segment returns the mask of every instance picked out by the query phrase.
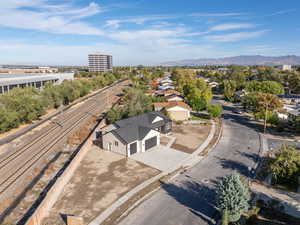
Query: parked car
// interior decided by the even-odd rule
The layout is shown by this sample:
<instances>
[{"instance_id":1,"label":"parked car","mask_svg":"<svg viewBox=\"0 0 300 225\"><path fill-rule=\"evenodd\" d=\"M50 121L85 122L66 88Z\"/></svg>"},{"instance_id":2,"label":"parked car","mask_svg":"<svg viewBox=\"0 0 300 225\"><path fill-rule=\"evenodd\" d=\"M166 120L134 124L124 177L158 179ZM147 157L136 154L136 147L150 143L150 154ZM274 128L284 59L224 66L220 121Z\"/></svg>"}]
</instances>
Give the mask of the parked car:
<instances>
[{"instance_id":1,"label":"parked car","mask_svg":"<svg viewBox=\"0 0 300 225\"><path fill-rule=\"evenodd\" d=\"M234 109L233 112L237 114L242 114L244 112L240 109Z\"/></svg>"}]
</instances>

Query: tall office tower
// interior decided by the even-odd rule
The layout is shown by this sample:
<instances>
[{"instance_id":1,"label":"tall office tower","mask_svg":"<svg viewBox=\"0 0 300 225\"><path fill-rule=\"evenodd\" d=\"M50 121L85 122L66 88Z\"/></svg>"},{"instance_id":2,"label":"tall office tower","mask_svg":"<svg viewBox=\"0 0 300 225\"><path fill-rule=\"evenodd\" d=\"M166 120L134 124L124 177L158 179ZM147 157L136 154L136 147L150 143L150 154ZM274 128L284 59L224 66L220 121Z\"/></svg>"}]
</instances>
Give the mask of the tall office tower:
<instances>
[{"instance_id":1,"label":"tall office tower","mask_svg":"<svg viewBox=\"0 0 300 225\"><path fill-rule=\"evenodd\" d=\"M105 72L112 71L112 66L113 68L112 61L112 57L113 56L104 54L98 53L92 53L94 54L89 54L88 58L89 64L89 72Z\"/></svg>"}]
</instances>

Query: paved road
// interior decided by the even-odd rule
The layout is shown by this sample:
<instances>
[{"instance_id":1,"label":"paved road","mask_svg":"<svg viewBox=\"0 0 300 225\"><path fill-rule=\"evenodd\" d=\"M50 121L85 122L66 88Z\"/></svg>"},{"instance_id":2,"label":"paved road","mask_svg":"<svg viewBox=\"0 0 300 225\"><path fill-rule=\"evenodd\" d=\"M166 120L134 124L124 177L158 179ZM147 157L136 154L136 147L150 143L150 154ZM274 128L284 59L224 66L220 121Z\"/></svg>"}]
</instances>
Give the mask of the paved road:
<instances>
[{"instance_id":1,"label":"paved road","mask_svg":"<svg viewBox=\"0 0 300 225\"><path fill-rule=\"evenodd\" d=\"M244 175L249 176L248 167L254 167L257 159L260 146L259 137L252 125L245 119L239 115L232 114L229 107L225 107L223 136L217 146L211 151L209 155L194 167L185 173L176 178L174 182L168 184L164 184L162 189L157 192L150 198L139 206L124 219L119 225L195 225L214 224L219 215L214 204L215 192L214 190L216 181L235 170Z\"/></svg>"}]
</instances>

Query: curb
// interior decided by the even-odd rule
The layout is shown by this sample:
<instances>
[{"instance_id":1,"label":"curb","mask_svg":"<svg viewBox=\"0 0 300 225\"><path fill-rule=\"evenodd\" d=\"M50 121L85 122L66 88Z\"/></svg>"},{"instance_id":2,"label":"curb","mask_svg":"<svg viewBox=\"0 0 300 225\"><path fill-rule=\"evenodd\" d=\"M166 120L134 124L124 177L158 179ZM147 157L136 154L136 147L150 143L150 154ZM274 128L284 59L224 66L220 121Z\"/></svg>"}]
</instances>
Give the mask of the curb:
<instances>
[{"instance_id":1,"label":"curb","mask_svg":"<svg viewBox=\"0 0 300 225\"><path fill-rule=\"evenodd\" d=\"M163 172L156 176L149 179L143 183L139 185L127 193L122 197L115 202L108 208L105 210L97 217L87 225L100 225L112 215L119 207L136 194L154 182L155 182L177 170L180 170L170 178L172 179L177 176L181 172L186 169L192 167L204 158L197 155L208 147L214 136L216 131L216 125L214 121L212 121L212 127L210 131L209 135L205 141L198 147L196 151L191 154L188 158L183 160L176 168L171 168L167 172ZM161 188L157 188L152 191L148 193L131 206L130 208L125 211L122 215L128 212L133 209L142 202L148 197L155 192ZM220 140L222 131L222 119L221 121L221 129L216 144ZM197 160L194 160L192 164L190 164L187 162L195 158L196 156Z\"/></svg>"},{"instance_id":2,"label":"curb","mask_svg":"<svg viewBox=\"0 0 300 225\"><path fill-rule=\"evenodd\" d=\"M268 151L268 146L266 138L263 133L258 133L259 139L260 141L260 145L258 157L259 157L257 162L253 169L254 169L255 173L254 174L253 179L256 179L257 177L257 173L260 168L262 160L262 158L269 150Z\"/></svg>"}]
</instances>

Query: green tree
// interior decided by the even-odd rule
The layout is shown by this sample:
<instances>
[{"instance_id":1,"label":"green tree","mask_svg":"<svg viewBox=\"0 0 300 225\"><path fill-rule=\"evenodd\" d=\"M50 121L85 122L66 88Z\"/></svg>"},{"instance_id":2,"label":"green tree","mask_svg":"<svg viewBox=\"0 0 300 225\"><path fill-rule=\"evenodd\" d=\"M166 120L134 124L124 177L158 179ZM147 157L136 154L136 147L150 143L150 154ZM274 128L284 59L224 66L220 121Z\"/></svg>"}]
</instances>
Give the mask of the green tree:
<instances>
[{"instance_id":1,"label":"green tree","mask_svg":"<svg viewBox=\"0 0 300 225\"><path fill-rule=\"evenodd\" d=\"M256 92L249 92L251 93L247 93L242 99L242 104L244 108L253 112L258 112L257 109L258 111L257 105L258 107L258 102L259 100L257 96L259 94Z\"/></svg>"},{"instance_id":2,"label":"green tree","mask_svg":"<svg viewBox=\"0 0 300 225\"><path fill-rule=\"evenodd\" d=\"M218 182L217 187L217 206L223 215L226 210L228 213L228 218L229 222L235 222L239 220L241 216L241 214L249 209L249 205L248 203L250 199L250 194L248 186L243 182L238 174L235 171L233 174L225 177Z\"/></svg>"},{"instance_id":3,"label":"green tree","mask_svg":"<svg viewBox=\"0 0 300 225\"><path fill-rule=\"evenodd\" d=\"M237 87L237 83L235 81L231 80L226 80L223 82L224 90L224 95L225 99L229 101L233 101L234 99L234 95L236 91Z\"/></svg>"},{"instance_id":4,"label":"green tree","mask_svg":"<svg viewBox=\"0 0 300 225\"><path fill-rule=\"evenodd\" d=\"M186 97L186 99L189 104L192 108L192 109L196 111L200 111L206 108L206 103L204 98L203 98L201 90L195 87L189 90L189 93Z\"/></svg>"},{"instance_id":5,"label":"green tree","mask_svg":"<svg viewBox=\"0 0 300 225\"><path fill-rule=\"evenodd\" d=\"M275 158L274 158L269 161L269 171L272 175L273 180L277 183L281 183L282 184L286 183L294 185L297 187L298 183L298 178L300 175L300 152L297 151L294 146L289 146L283 145L279 150L279 151L275 153Z\"/></svg>"},{"instance_id":6,"label":"green tree","mask_svg":"<svg viewBox=\"0 0 300 225\"><path fill-rule=\"evenodd\" d=\"M249 92L259 92L272 94L276 95L285 93L284 92L284 87L279 83L275 81L260 81L262 82L256 81L251 81L246 83L246 90Z\"/></svg>"},{"instance_id":7,"label":"green tree","mask_svg":"<svg viewBox=\"0 0 300 225\"><path fill-rule=\"evenodd\" d=\"M227 79L235 82L236 86L237 89L241 89L243 88L247 78L249 76L248 73L248 72L245 67L237 65L234 65L230 67L229 70L226 75Z\"/></svg>"},{"instance_id":8,"label":"green tree","mask_svg":"<svg viewBox=\"0 0 300 225\"><path fill-rule=\"evenodd\" d=\"M290 93L296 94L300 94L300 72L292 71L294 72L288 71L290 72L284 71L288 74L286 74L286 78L284 82L286 82L287 87Z\"/></svg>"},{"instance_id":9,"label":"green tree","mask_svg":"<svg viewBox=\"0 0 300 225\"><path fill-rule=\"evenodd\" d=\"M259 112L263 112L264 114L264 132L265 134L267 124L268 116L268 114L269 112L274 113L274 111L282 108L283 107L283 103L281 101L277 96L270 94L262 93L258 93L257 97L258 97L257 107Z\"/></svg>"},{"instance_id":10,"label":"green tree","mask_svg":"<svg viewBox=\"0 0 300 225\"><path fill-rule=\"evenodd\" d=\"M115 122L123 118L124 113L122 109L117 107L114 107L112 108L107 112L106 117L108 123L110 124Z\"/></svg>"},{"instance_id":11,"label":"green tree","mask_svg":"<svg viewBox=\"0 0 300 225\"><path fill-rule=\"evenodd\" d=\"M14 111L9 111L3 107L0 107L0 133L2 133L10 130L11 129L18 127L20 125L20 121L18 115L18 113Z\"/></svg>"},{"instance_id":12,"label":"green tree","mask_svg":"<svg viewBox=\"0 0 300 225\"><path fill-rule=\"evenodd\" d=\"M125 106L124 109L124 113L123 117L130 117L152 111L152 102L151 97L146 95L142 89L138 88L126 88L124 92L125 94L123 98L121 103Z\"/></svg>"},{"instance_id":13,"label":"green tree","mask_svg":"<svg viewBox=\"0 0 300 225\"><path fill-rule=\"evenodd\" d=\"M193 110L198 111L204 110L209 103L211 102L212 98L212 93L211 89L205 81L201 79L197 78L193 79L195 80L186 81L185 84L182 89L183 94L185 97L187 101L192 108Z\"/></svg>"},{"instance_id":14,"label":"green tree","mask_svg":"<svg viewBox=\"0 0 300 225\"><path fill-rule=\"evenodd\" d=\"M8 93L1 96L0 101L5 107L8 111L15 112L19 113L18 114L19 119L21 123L27 123L37 119L44 113L44 104L43 99L42 99L38 90L32 87L27 87L25 88L16 88L12 90Z\"/></svg>"},{"instance_id":15,"label":"green tree","mask_svg":"<svg viewBox=\"0 0 300 225\"><path fill-rule=\"evenodd\" d=\"M220 117L223 111L223 110L222 106L218 104L213 104L215 105L209 105L207 108L208 114L209 112L210 117L215 118Z\"/></svg>"}]
</instances>

